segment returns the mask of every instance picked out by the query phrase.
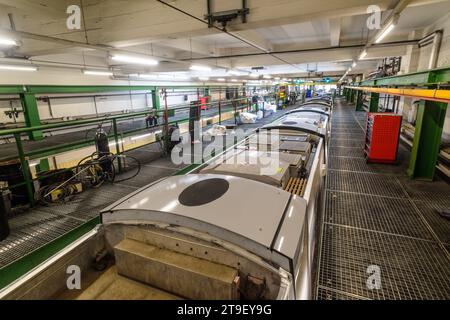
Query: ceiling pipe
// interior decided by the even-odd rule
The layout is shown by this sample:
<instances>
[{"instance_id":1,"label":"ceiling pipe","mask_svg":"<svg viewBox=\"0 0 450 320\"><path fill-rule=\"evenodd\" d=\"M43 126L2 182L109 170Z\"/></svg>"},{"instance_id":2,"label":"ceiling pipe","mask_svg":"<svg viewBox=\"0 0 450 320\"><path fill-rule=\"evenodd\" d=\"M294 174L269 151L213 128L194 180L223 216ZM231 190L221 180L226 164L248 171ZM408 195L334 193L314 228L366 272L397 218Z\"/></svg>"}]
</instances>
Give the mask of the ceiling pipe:
<instances>
[{"instance_id":1,"label":"ceiling pipe","mask_svg":"<svg viewBox=\"0 0 450 320\"><path fill-rule=\"evenodd\" d=\"M224 28L220 28L214 25L212 27L217 30L230 36L258 50L263 52L263 54L266 54L276 59L297 69L301 69L299 67L277 56L268 50L267 50L248 41L244 38L238 36L228 31ZM166 2L161 0L157 0L157 1L166 6L175 10L196 20L209 26L208 22L189 13ZM210 57L213 59L216 57Z\"/></svg>"},{"instance_id":2,"label":"ceiling pipe","mask_svg":"<svg viewBox=\"0 0 450 320\"><path fill-rule=\"evenodd\" d=\"M428 68L431 69L435 69L437 66L438 59L442 41L443 34L442 30L438 30L440 31L435 32L434 38L432 44L432 51L430 55L429 65Z\"/></svg>"},{"instance_id":3,"label":"ceiling pipe","mask_svg":"<svg viewBox=\"0 0 450 320\"><path fill-rule=\"evenodd\" d=\"M304 53L310 52L323 51L345 49L356 49L363 48L366 46L358 44L358 45L333 46L329 47L312 48L304 49L285 50L275 51L271 53L278 54ZM249 53L229 55L218 56L210 57L201 57L197 58L181 59L183 61L199 60L218 59L234 58L255 56L266 55L268 54L262 52L258 52L256 53ZM382 43L373 45L374 48L399 46L410 45L418 44L419 40L406 40L400 41L386 43ZM369 58L365 60L370 60Z\"/></svg>"},{"instance_id":4,"label":"ceiling pipe","mask_svg":"<svg viewBox=\"0 0 450 320\"><path fill-rule=\"evenodd\" d=\"M190 65L186 61L153 55L149 55L144 53L123 49L116 48L112 46L100 44L93 44L87 43L64 39L43 35L41 35L23 31L11 30L3 28L0 28L0 33L8 34L14 38L22 38L59 44L68 46L85 48L88 49L105 52L109 54L113 52L118 53L151 57L160 60L164 61L168 61L185 65ZM226 69L222 67L218 67L218 68Z\"/></svg>"}]
</instances>

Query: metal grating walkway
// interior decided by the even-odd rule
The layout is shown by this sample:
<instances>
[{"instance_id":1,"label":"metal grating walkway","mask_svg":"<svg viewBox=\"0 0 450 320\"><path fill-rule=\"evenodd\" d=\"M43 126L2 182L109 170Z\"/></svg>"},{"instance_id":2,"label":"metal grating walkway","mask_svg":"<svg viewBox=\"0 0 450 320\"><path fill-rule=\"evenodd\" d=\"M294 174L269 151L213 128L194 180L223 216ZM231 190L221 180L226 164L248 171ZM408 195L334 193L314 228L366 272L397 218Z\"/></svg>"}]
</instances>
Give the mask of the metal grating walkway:
<instances>
[{"instance_id":1,"label":"metal grating walkway","mask_svg":"<svg viewBox=\"0 0 450 320\"><path fill-rule=\"evenodd\" d=\"M362 145L366 116L366 112L355 112L353 107L338 99L333 115L325 199L325 209L321 223L321 238L316 298L324 300L381 299L450 299L450 222L439 215L438 211L450 207L450 185L440 180L431 183L409 180L405 173L408 160L408 151L400 145L398 165L367 164L363 156ZM371 274L366 269L373 264L380 268L381 289L369 289L366 282Z\"/></svg>"}]
</instances>

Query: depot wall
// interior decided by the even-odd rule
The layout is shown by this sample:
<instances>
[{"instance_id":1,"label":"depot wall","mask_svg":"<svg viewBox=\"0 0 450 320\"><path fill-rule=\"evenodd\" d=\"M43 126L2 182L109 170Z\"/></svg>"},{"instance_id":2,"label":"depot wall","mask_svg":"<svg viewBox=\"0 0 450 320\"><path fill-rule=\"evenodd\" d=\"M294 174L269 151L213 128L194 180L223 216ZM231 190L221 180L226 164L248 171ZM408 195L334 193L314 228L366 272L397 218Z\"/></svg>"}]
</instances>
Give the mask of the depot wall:
<instances>
[{"instance_id":1,"label":"depot wall","mask_svg":"<svg viewBox=\"0 0 450 320\"><path fill-rule=\"evenodd\" d=\"M443 35L436 68L446 67L450 66L450 13L444 17L438 20L433 24L423 30L414 31L410 34L416 38L420 38L432 33L437 30L443 30ZM421 48L410 47L407 54L402 60L402 72L405 73L428 70L432 48L432 44ZM402 98L400 105L400 110L401 110L405 120L411 119L410 120L414 121L417 111L414 103L416 100L409 98ZM444 143L450 142L450 108L447 107L446 117L443 130L442 139Z\"/></svg>"},{"instance_id":2,"label":"depot wall","mask_svg":"<svg viewBox=\"0 0 450 320\"><path fill-rule=\"evenodd\" d=\"M38 108L40 117L44 122L57 121L124 113L144 111L152 107L151 91L134 91L132 92L121 92L98 94L94 94L48 95L38 96ZM112 79L106 76L91 76L82 74L80 70L76 70L46 67L42 67L36 72L0 71L0 84L4 85L13 84L42 85L139 85L162 86L202 85L202 83L192 82L178 82L132 81ZM24 120L21 103L17 96L0 96L0 124L6 125L17 124L23 124ZM167 103L169 108L187 104L191 101L197 100L197 94L194 89L182 89L178 90L168 89ZM213 99L217 100L219 96L217 92L212 92ZM164 100L160 95L161 105L164 106ZM13 114L9 111L19 111Z\"/></svg>"}]
</instances>

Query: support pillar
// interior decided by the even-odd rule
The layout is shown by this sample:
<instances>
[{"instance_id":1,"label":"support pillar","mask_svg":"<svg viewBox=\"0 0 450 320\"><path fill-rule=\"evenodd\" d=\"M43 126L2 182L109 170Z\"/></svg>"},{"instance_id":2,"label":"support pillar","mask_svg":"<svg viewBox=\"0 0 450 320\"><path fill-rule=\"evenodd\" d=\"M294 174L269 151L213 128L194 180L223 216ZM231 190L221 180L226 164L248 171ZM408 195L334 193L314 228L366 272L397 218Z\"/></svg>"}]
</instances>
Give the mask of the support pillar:
<instances>
[{"instance_id":1,"label":"support pillar","mask_svg":"<svg viewBox=\"0 0 450 320\"><path fill-rule=\"evenodd\" d=\"M363 91L359 90L357 90L356 95L356 106L355 110L358 111L362 111L364 110L363 103Z\"/></svg>"},{"instance_id":2,"label":"support pillar","mask_svg":"<svg viewBox=\"0 0 450 320\"><path fill-rule=\"evenodd\" d=\"M21 93L20 96L21 102L24 110L24 114L25 122L27 127L40 126L41 124L37 105L37 101L34 94L29 93ZM37 131L33 131L28 134L30 140L39 140L43 139L43 135L42 131L38 130Z\"/></svg>"},{"instance_id":3,"label":"support pillar","mask_svg":"<svg viewBox=\"0 0 450 320\"><path fill-rule=\"evenodd\" d=\"M372 92L370 97L369 112L378 112L379 102L379 93Z\"/></svg>"},{"instance_id":4,"label":"support pillar","mask_svg":"<svg viewBox=\"0 0 450 320\"><path fill-rule=\"evenodd\" d=\"M441 139L446 112L447 104L433 101L421 101L418 110L415 132L409 167L407 171L408 176L413 179L429 180L433 180L437 160L440 146Z\"/></svg>"},{"instance_id":5,"label":"support pillar","mask_svg":"<svg viewBox=\"0 0 450 320\"><path fill-rule=\"evenodd\" d=\"M153 109L159 110L161 105L160 102L160 98L158 90L158 88L155 88L155 89L151 91L152 97L152 105Z\"/></svg>"},{"instance_id":6,"label":"support pillar","mask_svg":"<svg viewBox=\"0 0 450 320\"><path fill-rule=\"evenodd\" d=\"M355 90L351 90L350 95L350 103L355 104L356 102L356 94Z\"/></svg>"}]
</instances>

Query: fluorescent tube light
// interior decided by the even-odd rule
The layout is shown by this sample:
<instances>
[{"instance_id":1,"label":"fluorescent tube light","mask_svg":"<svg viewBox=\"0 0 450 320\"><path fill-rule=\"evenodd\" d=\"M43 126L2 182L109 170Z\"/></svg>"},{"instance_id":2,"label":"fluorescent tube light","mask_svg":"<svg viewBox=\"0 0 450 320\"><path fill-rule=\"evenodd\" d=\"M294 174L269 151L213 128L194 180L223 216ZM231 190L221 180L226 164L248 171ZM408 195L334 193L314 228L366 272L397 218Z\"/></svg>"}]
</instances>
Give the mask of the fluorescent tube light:
<instances>
[{"instance_id":1,"label":"fluorescent tube light","mask_svg":"<svg viewBox=\"0 0 450 320\"><path fill-rule=\"evenodd\" d=\"M147 79L156 79L159 77L155 74L138 74L139 79L140 78Z\"/></svg>"},{"instance_id":2,"label":"fluorescent tube light","mask_svg":"<svg viewBox=\"0 0 450 320\"><path fill-rule=\"evenodd\" d=\"M207 81L210 79L207 77L199 77L198 79L202 81Z\"/></svg>"},{"instance_id":3,"label":"fluorescent tube light","mask_svg":"<svg viewBox=\"0 0 450 320\"><path fill-rule=\"evenodd\" d=\"M16 46L19 44L14 40L6 38L0 38L0 46Z\"/></svg>"},{"instance_id":4,"label":"fluorescent tube light","mask_svg":"<svg viewBox=\"0 0 450 320\"><path fill-rule=\"evenodd\" d=\"M0 65L0 70L4 70L21 71L37 71L38 69L37 67L33 66L28 66L10 65Z\"/></svg>"},{"instance_id":5,"label":"fluorescent tube light","mask_svg":"<svg viewBox=\"0 0 450 320\"><path fill-rule=\"evenodd\" d=\"M230 75L241 76L245 76L250 74L248 72L244 72L236 70L229 70L227 73Z\"/></svg>"},{"instance_id":6,"label":"fluorescent tube light","mask_svg":"<svg viewBox=\"0 0 450 320\"><path fill-rule=\"evenodd\" d=\"M199 65L192 65L190 68L190 70L195 71L204 71L208 72L212 70L213 69L207 66Z\"/></svg>"},{"instance_id":7,"label":"fluorescent tube light","mask_svg":"<svg viewBox=\"0 0 450 320\"><path fill-rule=\"evenodd\" d=\"M217 81L221 81L221 82L225 81L225 78L218 78Z\"/></svg>"},{"instance_id":8,"label":"fluorescent tube light","mask_svg":"<svg viewBox=\"0 0 450 320\"><path fill-rule=\"evenodd\" d=\"M83 70L83 72L85 75L89 75L104 76L113 76L113 72L107 71L88 70Z\"/></svg>"},{"instance_id":9,"label":"fluorescent tube light","mask_svg":"<svg viewBox=\"0 0 450 320\"><path fill-rule=\"evenodd\" d=\"M365 50L360 54L359 59L360 60L361 60L365 58L367 54L367 50Z\"/></svg>"},{"instance_id":10,"label":"fluorescent tube light","mask_svg":"<svg viewBox=\"0 0 450 320\"><path fill-rule=\"evenodd\" d=\"M379 43L380 42L394 29L395 25L394 23L391 23L378 37L375 42L375 43Z\"/></svg>"},{"instance_id":11,"label":"fluorescent tube light","mask_svg":"<svg viewBox=\"0 0 450 320\"><path fill-rule=\"evenodd\" d=\"M134 64L149 65L157 65L158 61L154 59L148 58L139 57L123 55L113 55L111 59L115 61L123 62L128 63Z\"/></svg>"}]
</instances>

